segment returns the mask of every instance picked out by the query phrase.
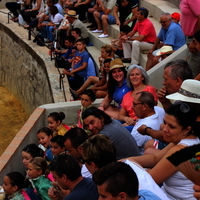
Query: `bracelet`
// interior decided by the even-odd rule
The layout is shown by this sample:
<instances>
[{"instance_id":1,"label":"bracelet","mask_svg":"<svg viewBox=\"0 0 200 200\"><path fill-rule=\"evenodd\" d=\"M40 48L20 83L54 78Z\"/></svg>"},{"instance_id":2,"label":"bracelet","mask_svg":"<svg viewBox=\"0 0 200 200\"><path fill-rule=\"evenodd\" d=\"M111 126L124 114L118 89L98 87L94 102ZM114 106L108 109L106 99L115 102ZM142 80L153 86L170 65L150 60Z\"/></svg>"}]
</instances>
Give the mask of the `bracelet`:
<instances>
[{"instance_id":1,"label":"bracelet","mask_svg":"<svg viewBox=\"0 0 200 200\"><path fill-rule=\"evenodd\" d=\"M147 133L147 129L153 129L151 127L147 127L144 129L145 135L150 135Z\"/></svg>"}]
</instances>

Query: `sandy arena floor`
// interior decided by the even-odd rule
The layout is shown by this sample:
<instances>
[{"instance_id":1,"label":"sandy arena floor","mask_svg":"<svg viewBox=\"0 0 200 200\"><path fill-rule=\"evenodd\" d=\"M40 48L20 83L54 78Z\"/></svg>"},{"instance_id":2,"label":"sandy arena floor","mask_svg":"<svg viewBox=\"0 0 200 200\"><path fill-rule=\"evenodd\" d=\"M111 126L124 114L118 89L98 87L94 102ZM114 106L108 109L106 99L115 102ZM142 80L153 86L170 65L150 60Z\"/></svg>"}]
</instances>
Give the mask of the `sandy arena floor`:
<instances>
[{"instance_id":1,"label":"sandy arena floor","mask_svg":"<svg viewBox=\"0 0 200 200\"><path fill-rule=\"evenodd\" d=\"M0 127L1 125L0 132L0 156L9 144L16 134L20 129L26 121L28 119L28 115L26 114L24 109L18 100L11 94L9 92L7 89L1 86L0 87Z\"/></svg>"}]
</instances>

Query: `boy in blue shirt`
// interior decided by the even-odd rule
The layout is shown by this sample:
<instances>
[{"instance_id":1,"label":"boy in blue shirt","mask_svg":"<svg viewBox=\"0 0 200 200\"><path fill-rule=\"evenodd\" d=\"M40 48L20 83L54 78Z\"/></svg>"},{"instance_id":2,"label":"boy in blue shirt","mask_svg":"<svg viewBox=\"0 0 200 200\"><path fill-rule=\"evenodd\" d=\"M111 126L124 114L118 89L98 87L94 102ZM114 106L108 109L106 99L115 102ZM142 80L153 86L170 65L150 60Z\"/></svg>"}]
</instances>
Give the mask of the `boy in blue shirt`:
<instances>
[{"instance_id":1,"label":"boy in blue shirt","mask_svg":"<svg viewBox=\"0 0 200 200\"><path fill-rule=\"evenodd\" d=\"M70 71L65 69L64 68L63 73L67 75L69 83L70 88L74 90L78 90L83 84L87 78L87 71L89 55L85 48L86 48L85 40L83 39L78 39L75 44L76 44L77 50L73 58L73 59Z\"/></svg>"}]
</instances>

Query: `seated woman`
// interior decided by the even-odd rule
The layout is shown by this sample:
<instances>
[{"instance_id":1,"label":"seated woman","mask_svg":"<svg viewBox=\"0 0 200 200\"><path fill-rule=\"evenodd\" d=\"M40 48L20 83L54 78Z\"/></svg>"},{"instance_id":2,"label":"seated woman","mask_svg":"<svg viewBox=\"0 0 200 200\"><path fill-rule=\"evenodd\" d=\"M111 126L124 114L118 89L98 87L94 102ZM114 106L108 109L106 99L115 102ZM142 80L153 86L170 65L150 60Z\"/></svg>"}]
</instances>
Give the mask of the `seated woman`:
<instances>
[{"instance_id":1,"label":"seated woman","mask_svg":"<svg viewBox=\"0 0 200 200\"><path fill-rule=\"evenodd\" d=\"M32 7L32 9L24 9L20 11L21 14L25 22L28 24L32 21L31 18L35 18L38 14L40 11L44 10L44 1L42 0L33 0L31 1Z\"/></svg>"},{"instance_id":2,"label":"seated woman","mask_svg":"<svg viewBox=\"0 0 200 200\"><path fill-rule=\"evenodd\" d=\"M47 36L47 41L45 42L53 42L54 40L53 31L55 26L59 24L63 19L63 16L58 12L58 8L56 6L52 6L50 9L50 22L46 24Z\"/></svg>"},{"instance_id":3,"label":"seated woman","mask_svg":"<svg viewBox=\"0 0 200 200\"><path fill-rule=\"evenodd\" d=\"M111 61L110 66L109 77L107 85L108 87L108 93L104 99L101 103L99 107L99 109L103 110L104 111L113 118L116 119L118 119L119 111L119 106L121 104L123 96L128 92L131 90L126 83L126 76L127 72L125 67L121 60L122 59L116 59ZM119 105L117 106L114 106L109 104L113 101L115 102Z\"/></svg>"},{"instance_id":4,"label":"seated woman","mask_svg":"<svg viewBox=\"0 0 200 200\"><path fill-rule=\"evenodd\" d=\"M127 82L128 85L132 90L125 94L122 101L119 116L119 120L123 122L125 122L124 125L125 126L131 126L126 128L131 131L133 126L134 125L137 118L132 108L133 101L135 97L135 96L138 92L147 91L153 94L156 103L158 100L156 90L153 86L149 85L148 86L149 78L146 72L143 67L136 65L132 65L128 67Z\"/></svg>"},{"instance_id":5,"label":"seated woman","mask_svg":"<svg viewBox=\"0 0 200 200\"><path fill-rule=\"evenodd\" d=\"M193 193L194 193L193 186L194 184L189 180L180 172L178 172L177 168L166 158L171 155L175 152L187 146L191 146L195 144L200 144L199 136L199 132L194 132L195 123L197 116L197 114L195 110L187 104L179 101L171 106L166 112L164 119L164 125L163 129L164 133L163 136L166 141L170 143L167 147L155 154L152 154L136 157L127 158L130 160L135 161L140 164L144 167L153 168L148 171L154 180L159 184L163 183L162 190L167 194L168 198L173 200L177 199L186 200L186 199L195 200Z\"/></svg>"}]
</instances>

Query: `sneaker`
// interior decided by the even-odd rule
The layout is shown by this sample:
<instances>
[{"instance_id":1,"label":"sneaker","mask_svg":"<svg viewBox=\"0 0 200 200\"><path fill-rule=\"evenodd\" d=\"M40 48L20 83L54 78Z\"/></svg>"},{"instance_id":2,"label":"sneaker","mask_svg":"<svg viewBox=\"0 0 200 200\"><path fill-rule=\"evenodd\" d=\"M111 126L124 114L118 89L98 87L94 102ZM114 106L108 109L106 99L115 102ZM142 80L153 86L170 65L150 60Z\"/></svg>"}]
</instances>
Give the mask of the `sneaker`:
<instances>
[{"instance_id":1,"label":"sneaker","mask_svg":"<svg viewBox=\"0 0 200 200\"><path fill-rule=\"evenodd\" d=\"M103 31L104 30L99 30L97 29L91 32L96 33L102 33Z\"/></svg>"},{"instance_id":2,"label":"sneaker","mask_svg":"<svg viewBox=\"0 0 200 200\"><path fill-rule=\"evenodd\" d=\"M100 38L104 38L108 37L108 34L106 34L102 33L102 34L97 37Z\"/></svg>"}]
</instances>

